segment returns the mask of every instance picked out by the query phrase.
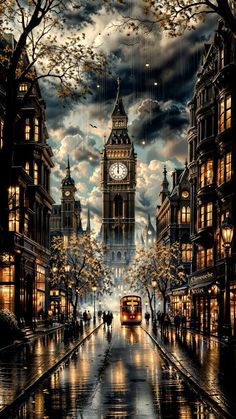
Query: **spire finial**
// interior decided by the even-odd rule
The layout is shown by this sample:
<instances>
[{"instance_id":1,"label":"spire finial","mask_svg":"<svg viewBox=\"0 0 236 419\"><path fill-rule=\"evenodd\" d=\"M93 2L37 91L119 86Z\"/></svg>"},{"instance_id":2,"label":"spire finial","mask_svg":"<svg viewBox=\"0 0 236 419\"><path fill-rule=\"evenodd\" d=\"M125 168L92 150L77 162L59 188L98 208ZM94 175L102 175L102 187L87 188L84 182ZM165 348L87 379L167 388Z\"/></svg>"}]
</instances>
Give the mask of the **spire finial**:
<instances>
[{"instance_id":1,"label":"spire finial","mask_svg":"<svg viewBox=\"0 0 236 419\"><path fill-rule=\"evenodd\" d=\"M166 169L166 165L164 165L164 169L163 174L164 174L164 178L166 181L167 170Z\"/></svg>"}]
</instances>

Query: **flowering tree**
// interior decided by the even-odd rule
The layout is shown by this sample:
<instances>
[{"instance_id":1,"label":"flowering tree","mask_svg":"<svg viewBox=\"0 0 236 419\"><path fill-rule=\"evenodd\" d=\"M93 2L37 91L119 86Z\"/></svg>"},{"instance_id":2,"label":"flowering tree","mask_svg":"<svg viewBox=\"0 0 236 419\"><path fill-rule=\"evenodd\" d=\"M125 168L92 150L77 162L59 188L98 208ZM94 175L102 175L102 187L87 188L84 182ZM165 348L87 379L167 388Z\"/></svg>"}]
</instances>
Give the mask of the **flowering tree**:
<instances>
[{"instance_id":1,"label":"flowering tree","mask_svg":"<svg viewBox=\"0 0 236 419\"><path fill-rule=\"evenodd\" d=\"M74 235L69 238L69 242L65 243L63 237L54 237L52 241L51 250L51 273L50 277L51 281L51 286L64 289L66 291L67 299L73 307L73 318L76 319L79 297L87 291L91 291L93 286L96 286L100 293L109 293L112 283L110 273L107 268L103 263L102 259L103 255L100 243L89 235L87 234L83 234L79 236Z\"/></svg>"},{"instance_id":2,"label":"flowering tree","mask_svg":"<svg viewBox=\"0 0 236 419\"><path fill-rule=\"evenodd\" d=\"M161 243L154 244L148 248L142 248L138 249L135 259L126 276L126 279L134 290L141 292L145 292L148 298L151 312L153 317L153 281L155 280L157 289L163 300L164 312L166 311L166 303L168 291L171 287L182 283L186 281L186 274L182 265L179 264L179 243L176 242L168 247Z\"/></svg>"},{"instance_id":3,"label":"flowering tree","mask_svg":"<svg viewBox=\"0 0 236 419\"><path fill-rule=\"evenodd\" d=\"M93 47L86 45L85 34L79 34L79 26L81 21L78 16L80 8L80 2L76 0L0 0L0 25L1 29L0 42L0 80L4 93L4 114L2 144L0 155L0 164L2 169L0 199L0 228L7 230L8 187L11 181L11 168L14 150L14 143L17 137L16 126L17 119L20 115L20 110L37 86L39 80L47 80L63 101L67 98L74 99L82 97L92 91L88 88L92 72L102 72L105 62L103 55L95 51ZM22 83L27 83L27 90L18 95L19 88Z\"/></svg>"},{"instance_id":4,"label":"flowering tree","mask_svg":"<svg viewBox=\"0 0 236 419\"><path fill-rule=\"evenodd\" d=\"M163 28L168 31L171 36L181 35L186 29L191 30L200 22L204 20L207 15L212 14L216 14L223 19L226 26L231 30L234 35L236 35L236 9L235 0L157 0L144 0L145 6L144 5L145 14L149 14L151 12L155 21L160 23Z\"/></svg>"}]
</instances>

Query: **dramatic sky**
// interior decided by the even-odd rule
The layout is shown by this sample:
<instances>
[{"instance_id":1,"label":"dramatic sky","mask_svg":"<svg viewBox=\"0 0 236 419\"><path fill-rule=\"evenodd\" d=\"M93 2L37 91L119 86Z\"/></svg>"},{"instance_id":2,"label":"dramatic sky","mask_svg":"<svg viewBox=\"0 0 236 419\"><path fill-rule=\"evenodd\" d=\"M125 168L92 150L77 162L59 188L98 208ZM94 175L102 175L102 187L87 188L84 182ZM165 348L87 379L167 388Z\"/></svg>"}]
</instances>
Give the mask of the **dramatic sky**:
<instances>
[{"instance_id":1,"label":"dramatic sky","mask_svg":"<svg viewBox=\"0 0 236 419\"><path fill-rule=\"evenodd\" d=\"M199 66L204 43L208 43L215 27L215 20L209 20L194 31L188 32L180 38L170 39L156 24L151 31L142 30L139 36L127 36L120 29L121 14L133 14L139 17L139 1L131 2L136 6L121 6L110 13L102 7L99 2L87 1L74 18L76 22L80 22L81 32L85 33L87 42L106 54L112 73L110 77L100 76L95 79L93 85L93 94L79 103L68 108L63 106L48 88L43 94L47 105L47 125L49 133L49 142L53 148L55 167L52 174L52 193L56 203L59 203L61 194L60 187L69 154L72 174L77 188L76 197L81 200L83 215L83 224L85 228L87 206L90 206L93 227L96 231L100 228L102 204L100 184L100 152L103 148L104 136L108 137L111 129L111 114L116 94L116 77L121 76L121 93L129 121L129 133L133 140L138 157L137 164L136 220L138 232L144 227L149 212L154 225L155 208L159 201L159 194L163 168L166 164L169 176L175 167L182 167L187 156L188 102L192 96L196 72Z\"/></svg>"}]
</instances>

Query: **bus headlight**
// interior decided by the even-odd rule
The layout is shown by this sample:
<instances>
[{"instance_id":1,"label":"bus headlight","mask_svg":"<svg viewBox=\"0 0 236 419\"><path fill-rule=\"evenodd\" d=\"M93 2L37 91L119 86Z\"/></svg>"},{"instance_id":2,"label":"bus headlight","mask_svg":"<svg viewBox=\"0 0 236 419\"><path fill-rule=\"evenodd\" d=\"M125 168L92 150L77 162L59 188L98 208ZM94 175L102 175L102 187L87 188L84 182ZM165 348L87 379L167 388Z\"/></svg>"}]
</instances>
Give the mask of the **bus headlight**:
<instances>
[{"instance_id":1,"label":"bus headlight","mask_svg":"<svg viewBox=\"0 0 236 419\"><path fill-rule=\"evenodd\" d=\"M138 315L138 320L141 320L141 315Z\"/></svg>"},{"instance_id":2,"label":"bus headlight","mask_svg":"<svg viewBox=\"0 0 236 419\"><path fill-rule=\"evenodd\" d=\"M127 316L125 315L123 315L123 320L126 320L127 318Z\"/></svg>"}]
</instances>

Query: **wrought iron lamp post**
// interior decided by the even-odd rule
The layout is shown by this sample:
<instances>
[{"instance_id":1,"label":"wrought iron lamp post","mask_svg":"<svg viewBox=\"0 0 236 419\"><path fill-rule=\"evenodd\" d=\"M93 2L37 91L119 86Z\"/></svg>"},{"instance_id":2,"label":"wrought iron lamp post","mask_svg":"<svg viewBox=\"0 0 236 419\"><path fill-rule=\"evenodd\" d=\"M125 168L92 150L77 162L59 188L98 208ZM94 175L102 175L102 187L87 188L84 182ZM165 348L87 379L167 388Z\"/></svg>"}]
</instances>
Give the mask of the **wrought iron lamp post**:
<instances>
[{"instance_id":1,"label":"wrought iron lamp post","mask_svg":"<svg viewBox=\"0 0 236 419\"><path fill-rule=\"evenodd\" d=\"M96 302L96 293L97 287L95 286L92 287L94 302L93 300L94 304L94 308L93 319L94 324L96 321L96 306L95 308Z\"/></svg>"},{"instance_id":2,"label":"wrought iron lamp post","mask_svg":"<svg viewBox=\"0 0 236 419\"><path fill-rule=\"evenodd\" d=\"M224 305L224 310L225 330L228 341L231 339L231 328L230 305L230 257L229 255L233 237L234 227L230 218L227 215L221 226L221 232L223 243L225 254L225 282Z\"/></svg>"}]
</instances>

